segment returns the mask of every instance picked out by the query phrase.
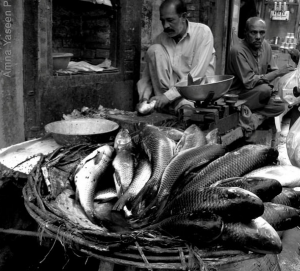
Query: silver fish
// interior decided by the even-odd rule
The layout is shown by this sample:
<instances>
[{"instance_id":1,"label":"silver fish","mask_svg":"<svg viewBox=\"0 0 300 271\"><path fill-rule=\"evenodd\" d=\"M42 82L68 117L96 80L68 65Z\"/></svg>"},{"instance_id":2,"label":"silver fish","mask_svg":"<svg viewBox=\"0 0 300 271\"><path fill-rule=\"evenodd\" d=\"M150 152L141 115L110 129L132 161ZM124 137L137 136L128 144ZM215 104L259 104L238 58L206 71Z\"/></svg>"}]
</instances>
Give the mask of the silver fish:
<instances>
[{"instance_id":1,"label":"silver fish","mask_svg":"<svg viewBox=\"0 0 300 271\"><path fill-rule=\"evenodd\" d=\"M149 103L146 99L145 101L138 103L136 107L138 113L142 115L145 115L150 114L154 111L156 103L156 100L154 100L150 102Z\"/></svg>"},{"instance_id":2,"label":"silver fish","mask_svg":"<svg viewBox=\"0 0 300 271\"><path fill-rule=\"evenodd\" d=\"M117 192L118 196L119 197L125 193L132 181L134 172L134 159L133 155L130 150L126 149L120 149L122 150L118 150L116 155L114 159L113 160L112 164L115 170L113 175Z\"/></svg>"},{"instance_id":3,"label":"silver fish","mask_svg":"<svg viewBox=\"0 0 300 271\"><path fill-rule=\"evenodd\" d=\"M149 180L139 193L133 203L132 211L134 216L146 215L145 209L152 207L156 197L160 185L162 174L174 155L175 143L170 139L166 135L160 131L156 127L151 125L146 125L143 130L140 132L141 144L145 152L148 156L152 166L152 174Z\"/></svg>"},{"instance_id":4,"label":"silver fish","mask_svg":"<svg viewBox=\"0 0 300 271\"><path fill-rule=\"evenodd\" d=\"M113 208L114 210L118 210L118 211L122 210L125 205L133 201L137 195L148 181L150 177L152 172L151 169L151 165L149 160L147 157L144 157L140 158L137 166L134 172L134 176L132 182L127 190L119 199L115 204Z\"/></svg>"},{"instance_id":5,"label":"silver fish","mask_svg":"<svg viewBox=\"0 0 300 271\"><path fill-rule=\"evenodd\" d=\"M250 172L245 175L247 177L262 177L275 179L279 181L281 183L282 187L289 187L291 188L300 186L300 168L290 165L277 165L273 166L265 166L257 169Z\"/></svg>"},{"instance_id":6,"label":"silver fish","mask_svg":"<svg viewBox=\"0 0 300 271\"><path fill-rule=\"evenodd\" d=\"M175 153L180 153L178 152L182 151L195 147L197 147L205 145L207 142L206 138L203 132L197 125L193 124L192 124L185 130L182 137L177 144L176 147Z\"/></svg>"},{"instance_id":7,"label":"silver fish","mask_svg":"<svg viewBox=\"0 0 300 271\"><path fill-rule=\"evenodd\" d=\"M79 201L88 218L93 222L94 212L94 197L97 184L101 177L104 173L112 160L112 157L114 153L114 148L108 145L104 145L95 150L81 161L78 165L75 171L75 177L74 177L76 188L76 197Z\"/></svg>"}]
</instances>

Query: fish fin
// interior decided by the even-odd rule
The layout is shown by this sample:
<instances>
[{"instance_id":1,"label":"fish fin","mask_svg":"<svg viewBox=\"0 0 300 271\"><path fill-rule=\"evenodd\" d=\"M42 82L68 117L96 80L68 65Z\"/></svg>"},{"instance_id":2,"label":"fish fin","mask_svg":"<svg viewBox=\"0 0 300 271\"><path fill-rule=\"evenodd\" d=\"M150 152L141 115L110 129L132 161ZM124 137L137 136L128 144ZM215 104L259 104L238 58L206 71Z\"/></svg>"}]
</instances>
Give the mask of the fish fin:
<instances>
[{"instance_id":1,"label":"fish fin","mask_svg":"<svg viewBox=\"0 0 300 271\"><path fill-rule=\"evenodd\" d=\"M115 186L117 193L118 197L123 194L123 191L122 186L120 180L119 174L116 171L113 175L113 179L114 179Z\"/></svg>"},{"instance_id":2,"label":"fish fin","mask_svg":"<svg viewBox=\"0 0 300 271\"><path fill-rule=\"evenodd\" d=\"M98 152L96 156L94 156L93 162L94 160L94 165L96 165L100 163L104 155L102 152Z\"/></svg>"},{"instance_id":3,"label":"fish fin","mask_svg":"<svg viewBox=\"0 0 300 271\"><path fill-rule=\"evenodd\" d=\"M75 199L78 203L79 201L79 193L78 189L76 189L75 194Z\"/></svg>"}]
</instances>

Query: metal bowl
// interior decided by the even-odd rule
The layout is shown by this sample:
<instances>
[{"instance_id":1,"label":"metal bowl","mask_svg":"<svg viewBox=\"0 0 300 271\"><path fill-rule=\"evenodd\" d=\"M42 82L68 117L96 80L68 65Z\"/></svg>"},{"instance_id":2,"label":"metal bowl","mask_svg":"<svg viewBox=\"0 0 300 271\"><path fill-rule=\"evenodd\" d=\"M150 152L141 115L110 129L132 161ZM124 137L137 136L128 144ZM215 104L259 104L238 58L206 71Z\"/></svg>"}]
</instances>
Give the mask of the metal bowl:
<instances>
[{"instance_id":1,"label":"metal bowl","mask_svg":"<svg viewBox=\"0 0 300 271\"><path fill-rule=\"evenodd\" d=\"M83 143L103 143L111 141L117 133L119 128L118 124L112 121L104 119L84 118L86 119L80 119L66 120L58 121L50 123L45 126L45 130L47 133L51 133L52 136L57 143L64 146L73 145Z\"/></svg>"},{"instance_id":2,"label":"metal bowl","mask_svg":"<svg viewBox=\"0 0 300 271\"><path fill-rule=\"evenodd\" d=\"M189 100L196 101L214 101L218 99L228 92L233 80L234 76L230 75L216 75L214 76L209 76L202 78L195 78L193 85L188 85L187 81L183 81L176 84L175 86L183 97ZM197 84L197 81L202 81L203 78L203 82L201 84Z\"/></svg>"}]
</instances>

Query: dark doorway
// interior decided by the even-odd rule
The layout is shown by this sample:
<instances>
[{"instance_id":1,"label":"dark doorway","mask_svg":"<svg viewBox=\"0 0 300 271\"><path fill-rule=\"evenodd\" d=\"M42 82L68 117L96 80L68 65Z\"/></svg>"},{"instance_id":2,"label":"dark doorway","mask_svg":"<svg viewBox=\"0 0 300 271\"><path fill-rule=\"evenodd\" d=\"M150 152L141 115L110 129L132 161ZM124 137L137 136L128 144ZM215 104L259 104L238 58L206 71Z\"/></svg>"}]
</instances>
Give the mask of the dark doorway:
<instances>
[{"instance_id":1,"label":"dark doorway","mask_svg":"<svg viewBox=\"0 0 300 271\"><path fill-rule=\"evenodd\" d=\"M248 18L256 16L258 14L256 9L255 0L241 0L240 9L239 25L238 32L238 37L242 39L244 38L244 32L245 24Z\"/></svg>"}]
</instances>

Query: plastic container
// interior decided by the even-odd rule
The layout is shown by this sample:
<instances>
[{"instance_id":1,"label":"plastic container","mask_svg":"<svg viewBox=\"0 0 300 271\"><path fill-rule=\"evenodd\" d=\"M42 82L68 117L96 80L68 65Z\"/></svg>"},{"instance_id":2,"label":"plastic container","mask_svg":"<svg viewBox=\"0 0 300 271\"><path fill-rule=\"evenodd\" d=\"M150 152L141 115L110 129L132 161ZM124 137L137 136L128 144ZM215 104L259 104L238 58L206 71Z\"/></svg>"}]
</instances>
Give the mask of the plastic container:
<instances>
[{"instance_id":1,"label":"plastic container","mask_svg":"<svg viewBox=\"0 0 300 271\"><path fill-rule=\"evenodd\" d=\"M71 58L74 55L71 53L54 53L52 54L53 60L53 70L55 70L66 69L69 63Z\"/></svg>"}]
</instances>

